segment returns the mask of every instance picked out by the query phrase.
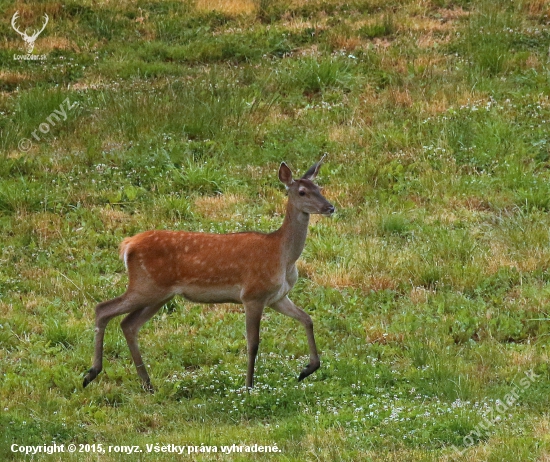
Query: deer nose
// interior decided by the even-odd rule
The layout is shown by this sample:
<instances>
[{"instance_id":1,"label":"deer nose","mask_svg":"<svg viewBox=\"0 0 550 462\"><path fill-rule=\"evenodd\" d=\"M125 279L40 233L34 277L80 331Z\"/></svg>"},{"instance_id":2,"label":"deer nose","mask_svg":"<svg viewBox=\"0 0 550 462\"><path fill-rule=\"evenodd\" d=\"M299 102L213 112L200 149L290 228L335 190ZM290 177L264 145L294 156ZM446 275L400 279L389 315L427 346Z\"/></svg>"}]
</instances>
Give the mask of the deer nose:
<instances>
[{"instance_id":1,"label":"deer nose","mask_svg":"<svg viewBox=\"0 0 550 462\"><path fill-rule=\"evenodd\" d=\"M335 207L332 205L328 205L325 209L324 215L332 215L335 211Z\"/></svg>"}]
</instances>

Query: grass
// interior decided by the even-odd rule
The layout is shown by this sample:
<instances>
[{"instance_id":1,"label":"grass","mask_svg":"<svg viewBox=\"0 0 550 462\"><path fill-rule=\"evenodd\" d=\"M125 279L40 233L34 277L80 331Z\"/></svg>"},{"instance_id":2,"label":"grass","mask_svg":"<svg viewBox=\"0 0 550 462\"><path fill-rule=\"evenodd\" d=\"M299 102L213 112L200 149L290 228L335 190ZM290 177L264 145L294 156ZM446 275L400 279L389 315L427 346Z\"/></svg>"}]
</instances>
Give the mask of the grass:
<instances>
[{"instance_id":1,"label":"grass","mask_svg":"<svg viewBox=\"0 0 550 462\"><path fill-rule=\"evenodd\" d=\"M287 0L170 2L140 0L136 2L1 2L0 74L0 375L0 452L2 460L32 459L11 451L11 445L102 444L108 451L103 460L173 460L173 453L149 453L147 445L277 445L277 453L186 454L191 460L388 461L396 460L543 461L550 459L549 406L550 190L549 2L545 0L481 1L317 1ZM268 309L264 314L255 390L243 391L246 356L242 307L231 305L202 306L174 300L141 329L140 345L157 392L150 396L142 391L120 328L111 322L105 338L105 372L83 391L82 375L92 361L94 304L123 293L127 278L116 248L124 237L152 228L221 232L270 231L281 225L286 198L275 173L281 160L300 173L327 152L319 182L338 212L331 220L313 218L291 298L313 316L323 367L300 384L295 379L306 361L307 344L302 326ZM46 12L51 20L36 42L35 53L48 56L44 62L13 60L13 54L25 54L24 43L8 24L18 9L22 27L32 28ZM87 453L33 456L37 460L96 460L91 447ZM73 106L65 120L47 119L68 99ZM114 451L134 444L144 451L139 457ZM526 373L535 374L528 387L521 385ZM21 151L22 138L32 143Z\"/></svg>"}]
</instances>

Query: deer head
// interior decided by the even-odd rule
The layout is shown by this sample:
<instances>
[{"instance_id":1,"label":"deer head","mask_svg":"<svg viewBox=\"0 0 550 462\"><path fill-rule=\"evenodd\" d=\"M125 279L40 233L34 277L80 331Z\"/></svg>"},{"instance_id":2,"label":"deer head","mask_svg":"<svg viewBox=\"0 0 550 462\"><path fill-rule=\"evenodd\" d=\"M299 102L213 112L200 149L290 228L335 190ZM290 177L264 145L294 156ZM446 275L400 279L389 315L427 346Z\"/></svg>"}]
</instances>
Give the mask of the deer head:
<instances>
[{"instance_id":1,"label":"deer head","mask_svg":"<svg viewBox=\"0 0 550 462\"><path fill-rule=\"evenodd\" d=\"M291 171L284 161L279 168L279 180L284 183L288 191L289 199L298 210L306 214L321 214L327 216L332 215L335 210L334 206L328 202L322 194L320 188L312 182L316 177L326 156L325 154L319 162L313 165L300 179L294 180Z\"/></svg>"},{"instance_id":2,"label":"deer head","mask_svg":"<svg viewBox=\"0 0 550 462\"><path fill-rule=\"evenodd\" d=\"M45 20L43 25L41 29L36 31L31 35L27 35L26 31L22 32L17 28L16 23L17 18L18 19L19 15L18 11L12 16L11 24L13 28L17 33L21 35L23 39L26 44L27 53L31 55L34 49L34 45L36 40L40 34L45 28L49 20L48 14L44 14L44 18Z\"/></svg>"}]
</instances>

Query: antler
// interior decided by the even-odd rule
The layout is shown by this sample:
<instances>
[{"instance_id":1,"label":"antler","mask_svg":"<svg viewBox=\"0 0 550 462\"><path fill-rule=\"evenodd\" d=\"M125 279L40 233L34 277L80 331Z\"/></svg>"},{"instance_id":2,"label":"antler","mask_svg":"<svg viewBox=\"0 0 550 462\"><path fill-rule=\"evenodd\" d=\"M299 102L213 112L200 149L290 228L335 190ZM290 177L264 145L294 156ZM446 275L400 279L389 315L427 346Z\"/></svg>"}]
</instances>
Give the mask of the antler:
<instances>
[{"instance_id":1,"label":"antler","mask_svg":"<svg viewBox=\"0 0 550 462\"><path fill-rule=\"evenodd\" d=\"M22 36L24 37L28 37L26 34L26 33L20 31L17 27L15 23L19 15L18 11L13 15L11 23L13 29Z\"/></svg>"},{"instance_id":2,"label":"antler","mask_svg":"<svg viewBox=\"0 0 550 462\"><path fill-rule=\"evenodd\" d=\"M18 33L27 41L27 40L31 41L35 41L36 39L45 28L48 23L49 19L48 15L44 13L45 21L41 29L35 32L32 36L28 36L25 32L21 32L17 27L15 23L19 15L18 11L13 15L12 19L11 24L14 30Z\"/></svg>"},{"instance_id":3,"label":"antler","mask_svg":"<svg viewBox=\"0 0 550 462\"><path fill-rule=\"evenodd\" d=\"M45 21L41 29L33 34L32 38L35 39L37 38L39 34L43 31L48 23L49 19L48 15L46 13L44 14L45 20Z\"/></svg>"}]
</instances>

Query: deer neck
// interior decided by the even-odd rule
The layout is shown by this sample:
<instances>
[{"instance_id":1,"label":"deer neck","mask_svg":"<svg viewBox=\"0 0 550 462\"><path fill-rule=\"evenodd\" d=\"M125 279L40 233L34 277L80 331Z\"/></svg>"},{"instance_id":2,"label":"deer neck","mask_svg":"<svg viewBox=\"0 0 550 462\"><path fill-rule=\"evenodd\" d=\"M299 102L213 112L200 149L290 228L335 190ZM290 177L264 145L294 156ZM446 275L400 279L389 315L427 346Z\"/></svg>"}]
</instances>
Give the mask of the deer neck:
<instances>
[{"instance_id":1,"label":"deer neck","mask_svg":"<svg viewBox=\"0 0 550 462\"><path fill-rule=\"evenodd\" d=\"M304 248L308 229L309 219L309 214L303 212L295 208L291 202L288 202L285 217L282 225L278 232L282 242L282 258L284 266L289 266L294 264L300 256Z\"/></svg>"}]
</instances>

